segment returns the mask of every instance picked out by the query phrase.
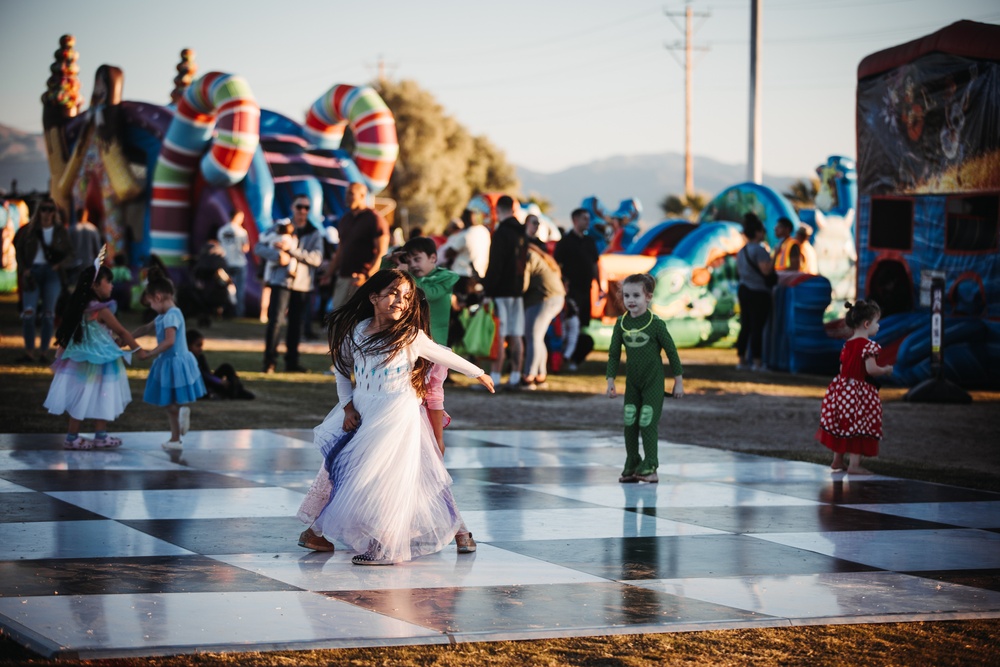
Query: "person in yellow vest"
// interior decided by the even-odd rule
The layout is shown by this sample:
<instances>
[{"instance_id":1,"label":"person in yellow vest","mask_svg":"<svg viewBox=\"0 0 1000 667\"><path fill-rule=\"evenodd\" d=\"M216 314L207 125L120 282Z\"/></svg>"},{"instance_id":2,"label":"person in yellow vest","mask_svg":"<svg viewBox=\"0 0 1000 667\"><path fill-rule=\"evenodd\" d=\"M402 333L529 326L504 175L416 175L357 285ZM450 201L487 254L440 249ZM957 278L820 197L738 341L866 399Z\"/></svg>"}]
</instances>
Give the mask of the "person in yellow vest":
<instances>
[{"instance_id":1,"label":"person in yellow vest","mask_svg":"<svg viewBox=\"0 0 1000 667\"><path fill-rule=\"evenodd\" d=\"M793 236L794 225L788 218L782 217L777 220L774 233L780 242L773 252L772 257L775 271L800 271L801 251L799 242Z\"/></svg>"},{"instance_id":2,"label":"person in yellow vest","mask_svg":"<svg viewBox=\"0 0 1000 667\"><path fill-rule=\"evenodd\" d=\"M812 228L802 223L795 232L795 240L799 242L801 256L799 270L803 273L818 275L818 259L815 249L809 240L812 234Z\"/></svg>"}]
</instances>

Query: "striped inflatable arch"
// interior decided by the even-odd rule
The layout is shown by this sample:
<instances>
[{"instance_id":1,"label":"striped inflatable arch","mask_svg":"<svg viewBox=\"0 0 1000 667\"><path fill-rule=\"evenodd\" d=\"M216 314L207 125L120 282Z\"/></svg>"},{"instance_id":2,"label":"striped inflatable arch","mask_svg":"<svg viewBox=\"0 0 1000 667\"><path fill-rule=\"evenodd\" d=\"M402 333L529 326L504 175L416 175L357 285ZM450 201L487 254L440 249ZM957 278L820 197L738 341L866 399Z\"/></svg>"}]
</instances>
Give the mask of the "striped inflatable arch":
<instances>
[{"instance_id":1,"label":"striped inflatable arch","mask_svg":"<svg viewBox=\"0 0 1000 667\"><path fill-rule=\"evenodd\" d=\"M208 184L224 187L234 185L245 177L259 142L260 109L245 79L231 74L212 71L190 85L178 102L176 112L163 142L153 175L150 220L150 249L169 266L180 265L188 251L193 187L198 170Z\"/></svg>"},{"instance_id":2,"label":"striped inflatable arch","mask_svg":"<svg viewBox=\"0 0 1000 667\"><path fill-rule=\"evenodd\" d=\"M304 130L306 138L319 148L330 149L339 148L346 126L350 127L354 136L356 145L353 158L371 194L376 195L387 186L398 156L399 148L393 114L375 90L368 86L358 87L339 83L314 102L307 114Z\"/></svg>"}]
</instances>

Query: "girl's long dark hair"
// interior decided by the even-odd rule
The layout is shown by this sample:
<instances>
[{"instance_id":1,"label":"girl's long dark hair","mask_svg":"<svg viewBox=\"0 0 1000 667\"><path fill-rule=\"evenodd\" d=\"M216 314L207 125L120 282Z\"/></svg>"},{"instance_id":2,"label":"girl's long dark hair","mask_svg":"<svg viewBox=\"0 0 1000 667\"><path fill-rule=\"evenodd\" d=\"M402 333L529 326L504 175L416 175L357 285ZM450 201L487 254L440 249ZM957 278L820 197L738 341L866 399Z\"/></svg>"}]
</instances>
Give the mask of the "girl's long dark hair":
<instances>
[{"instance_id":1,"label":"girl's long dark hair","mask_svg":"<svg viewBox=\"0 0 1000 667\"><path fill-rule=\"evenodd\" d=\"M56 332L55 338L58 345L64 348L72 341L82 342L83 329L80 325L87 307L90 302L98 298L93 288L97 281L104 279L112 280L111 269L103 265L98 269L90 265L81 272L75 291L71 294L66 303L61 314L61 322ZM95 271L98 276L95 280Z\"/></svg>"},{"instance_id":2,"label":"girl's long dark hair","mask_svg":"<svg viewBox=\"0 0 1000 667\"><path fill-rule=\"evenodd\" d=\"M353 373L352 358L359 355L368 357L383 356L381 364L385 364L414 341L421 328L421 319L416 286L411 276L407 273L393 269L378 271L362 285L350 300L331 314L328 319L328 336L331 358L336 369L347 378ZM401 317L385 329L365 338L359 346L352 333L361 322L374 316L374 306L371 301L371 294L377 294L398 283L406 283L410 287L413 298ZM426 374L431 362L418 357L411 374L411 382L418 396L422 398L426 392ZM350 350L350 356L343 355L342 350Z\"/></svg>"}]
</instances>

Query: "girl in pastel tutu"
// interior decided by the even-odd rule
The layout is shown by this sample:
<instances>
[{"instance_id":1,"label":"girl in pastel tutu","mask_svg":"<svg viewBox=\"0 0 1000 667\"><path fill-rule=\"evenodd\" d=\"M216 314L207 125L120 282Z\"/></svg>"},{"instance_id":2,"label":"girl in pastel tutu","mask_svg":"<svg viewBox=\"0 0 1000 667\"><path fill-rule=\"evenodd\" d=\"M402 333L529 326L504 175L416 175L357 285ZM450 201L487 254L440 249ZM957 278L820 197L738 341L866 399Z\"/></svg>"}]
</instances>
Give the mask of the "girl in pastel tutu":
<instances>
[{"instance_id":1,"label":"girl in pastel tutu","mask_svg":"<svg viewBox=\"0 0 1000 667\"><path fill-rule=\"evenodd\" d=\"M87 267L80 275L76 288L63 310L61 323L56 333L58 349L56 360L52 366L55 374L44 405L52 414L68 413L69 419L64 448L78 450L120 447L121 439L108 435L107 424L120 416L132 398L125 369L125 361L131 362L131 356L138 346L133 336L119 323L114 314L116 303L111 299L112 285L112 271L101 264L104 254L103 249L94 266ZM81 421L92 418L95 423L95 438L89 439L80 436ZM122 350L116 338L130 347L130 351Z\"/></svg>"},{"instance_id":2,"label":"girl in pastel tutu","mask_svg":"<svg viewBox=\"0 0 1000 667\"><path fill-rule=\"evenodd\" d=\"M877 360L882 348L870 338L879 331L880 307L874 302L859 301L854 304L847 303L846 325L854 331L843 347L840 358L841 370L830 384L822 403L820 422L816 437L819 442L834 452L831 468L835 471L846 470L848 474L872 474L860 465L861 456L877 456L882 432L882 407L874 378L893 374L893 365L880 366ZM844 454L848 455L849 463L845 465Z\"/></svg>"},{"instance_id":3,"label":"girl in pastel tutu","mask_svg":"<svg viewBox=\"0 0 1000 667\"><path fill-rule=\"evenodd\" d=\"M150 350L144 350L139 353L141 359L156 357L150 369L143 398L146 403L165 407L170 425L171 439L161 445L166 452L182 450L181 436L187 433L190 423L190 409L186 404L194 402L207 392L195 358L187 347L184 316L174 301L175 288L173 282L160 270L152 268L148 275L148 283L144 293L144 299L157 316L154 320L133 332L136 337L148 335L155 330L157 346Z\"/></svg>"},{"instance_id":4,"label":"girl in pastel tutu","mask_svg":"<svg viewBox=\"0 0 1000 667\"><path fill-rule=\"evenodd\" d=\"M489 374L434 342L422 331L413 278L397 270L381 270L368 280L346 304L330 317L329 336L340 402L314 431L314 439L324 456L332 488L329 499L310 528L314 535L341 541L360 553L351 559L356 565L389 565L442 550L463 527L450 490L451 479L445 467L429 422L421 414L421 402L426 392L430 364L439 364L475 378L492 393L494 387Z\"/></svg>"}]
</instances>

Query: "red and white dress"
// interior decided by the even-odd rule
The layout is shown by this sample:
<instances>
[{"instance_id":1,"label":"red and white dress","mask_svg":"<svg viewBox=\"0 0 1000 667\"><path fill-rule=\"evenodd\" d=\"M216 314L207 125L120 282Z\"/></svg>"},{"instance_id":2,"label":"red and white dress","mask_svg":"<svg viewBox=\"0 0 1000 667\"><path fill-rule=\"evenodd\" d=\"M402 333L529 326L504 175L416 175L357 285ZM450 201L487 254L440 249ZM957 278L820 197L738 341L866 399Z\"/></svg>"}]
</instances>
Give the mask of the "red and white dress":
<instances>
[{"instance_id":1,"label":"red and white dress","mask_svg":"<svg viewBox=\"0 0 1000 667\"><path fill-rule=\"evenodd\" d=\"M853 338L846 342L841 353L841 370L829 385L822 403L820 423L816 436L820 443L836 453L860 454L869 457L877 455L882 434L882 408L877 387L865 370L865 363L868 358L877 358L882 348L875 342L865 338Z\"/></svg>"}]
</instances>

